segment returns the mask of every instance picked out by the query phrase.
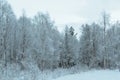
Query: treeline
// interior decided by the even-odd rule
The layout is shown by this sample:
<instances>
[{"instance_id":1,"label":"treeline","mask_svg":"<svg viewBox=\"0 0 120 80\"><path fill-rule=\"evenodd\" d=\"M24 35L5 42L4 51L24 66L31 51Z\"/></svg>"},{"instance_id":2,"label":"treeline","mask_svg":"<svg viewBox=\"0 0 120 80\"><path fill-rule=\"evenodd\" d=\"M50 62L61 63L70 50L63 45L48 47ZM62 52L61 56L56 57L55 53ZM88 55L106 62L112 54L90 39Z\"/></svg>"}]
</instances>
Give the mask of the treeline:
<instances>
[{"instance_id":1,"label":"treeline","mask_svg":"<svg viewBox=\"0 0 120 80\"><path fill-rule=\"evenodd\" d=\"M59 32L54 24L54 22L50 19L49 14L38 13L32 19L27 17L25 13L23 11L23 15L18 19L16 19L16 17L10 5L4 0L0 0L0 64L1 64L5 67L11 65L9 64L14 64L19 65L20 69L23 70L27 69L31 66L35 66L39 68L41 70L48 69L65 68L69 68L76 65L78 66L85 65L89 67L90 68L101 68L105 69L107 68L114 69L119 67L120 65L120 25L119 21L114 24L110 24L108 23L109 21L106 14L103 14L103 24L98 24L94 23L90 25L86 24L81 26L82 30L81 35L79 41L76 37L77 34L76 34L73 27L66 26L64 33L65 34L59 33Z\"/></svg>"}]
</instances>

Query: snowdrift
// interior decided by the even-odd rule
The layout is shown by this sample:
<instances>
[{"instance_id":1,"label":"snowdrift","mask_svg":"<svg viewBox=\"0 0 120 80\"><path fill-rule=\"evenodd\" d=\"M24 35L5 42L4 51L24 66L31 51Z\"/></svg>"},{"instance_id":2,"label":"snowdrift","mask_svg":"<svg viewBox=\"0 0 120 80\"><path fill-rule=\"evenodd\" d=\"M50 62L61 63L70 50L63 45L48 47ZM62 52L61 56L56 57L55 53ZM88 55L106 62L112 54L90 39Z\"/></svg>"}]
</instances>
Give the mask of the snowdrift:
<instances>
[{"instance_id":1,"label":"snowdrift","mask_svg":"<svg viewBox=\"0 0 120 80\"><path fill-rule=\"evenodd\" d=\"M73 74L65 76L55 79L52 80L120 80L120 72L117 70L114 71L110 70L98 70L100 71L95 70L94 71L82 72L78 74Z\"/></svg>"}]
</instances>

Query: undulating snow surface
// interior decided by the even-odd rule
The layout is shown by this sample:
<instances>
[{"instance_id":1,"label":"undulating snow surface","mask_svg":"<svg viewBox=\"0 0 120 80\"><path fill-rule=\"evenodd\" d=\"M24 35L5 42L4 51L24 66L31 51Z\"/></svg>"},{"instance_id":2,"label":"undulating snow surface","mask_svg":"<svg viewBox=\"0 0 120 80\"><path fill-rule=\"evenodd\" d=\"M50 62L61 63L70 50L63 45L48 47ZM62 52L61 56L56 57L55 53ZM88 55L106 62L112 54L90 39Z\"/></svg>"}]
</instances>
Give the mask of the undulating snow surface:
<instances>
[{"instance_id":1,"label":"undulating snow surface","mask_svg":"<svg viewBox=\"0 0 120 80\"><path fill-rule=\"evenodd\" d=\"M55 79L53 80L120 80L120 72L118 70L114 71L110 70L99 70L101 71L93 70L95 71L84 72L78 73L80 74L75 74L69 75Z\"/></svg>"}]
</instances>

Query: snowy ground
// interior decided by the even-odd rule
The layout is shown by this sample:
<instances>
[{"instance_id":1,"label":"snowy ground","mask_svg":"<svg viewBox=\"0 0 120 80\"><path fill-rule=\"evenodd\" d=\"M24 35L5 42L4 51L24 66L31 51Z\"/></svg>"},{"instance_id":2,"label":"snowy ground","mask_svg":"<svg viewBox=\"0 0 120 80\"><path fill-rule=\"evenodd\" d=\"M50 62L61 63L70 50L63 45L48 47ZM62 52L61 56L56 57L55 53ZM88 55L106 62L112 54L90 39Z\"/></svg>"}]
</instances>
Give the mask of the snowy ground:
<instances>
[{"instance_id":1,"label":"snowy ground","mask_svg":"<svg viewBox=\"0 0 120 80\"><path fill-rule=\"evenodd\" d=\"M95 71L82 72L78 74L75 74L69 75L55 79L52 80L120 80L120 72L117 70L113 71L111 70L93 70Z\"/></svg>"},{"instance_id":2,"label":"snowy ground","mask_svg":"<svg viewBox=\"0 0 120 80\"><path fill-rule=\"evenodd\" d=\"M77 66L67 69L59 68L54 70L50 70L40 71L39 68L34 65L32 67L32 65L28 68L25 70L21 71L19 67L19 65L13 64L11 65L7 65L9 66L5 68L4 69L2 65L0 65L0 80L50 80L58 78L64 76L72 74L77 74L75 73L83 72L88 70L87 67Z\"/></svg>"},{"instance_id":3,"label":"snowy ground","mask_svg":"<svg viewBox=\"0 0 120 80\"><path fill-rule=\"evenodd\" d=\"M2 68L1 66L0 71L0 80L120 80L120 72L117 70L93 70L89 71L86 66L86 68L84 67L76 67L78 66L68 69L58 69L51 71L52 70L41 71L36 67L34 65L33 69L32 66L30 69L26 70L20 71L19 67L16 66L18 65L8 65L10 66L6 68Z\"/></svg>"}]
</instances>

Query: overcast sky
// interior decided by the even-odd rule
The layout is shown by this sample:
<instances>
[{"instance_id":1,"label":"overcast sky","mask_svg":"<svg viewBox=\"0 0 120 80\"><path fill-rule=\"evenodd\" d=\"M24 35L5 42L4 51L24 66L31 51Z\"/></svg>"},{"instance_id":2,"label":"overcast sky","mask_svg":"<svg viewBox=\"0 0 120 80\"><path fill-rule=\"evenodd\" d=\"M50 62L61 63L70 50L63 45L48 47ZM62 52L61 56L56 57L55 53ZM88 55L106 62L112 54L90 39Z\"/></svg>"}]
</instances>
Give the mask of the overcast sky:
<instances>
[{"instance_id":1,"label":"overcast sky","mask_svg":"<svg viewBox=\"0 0 120 80\"><path fill-rule=\"evenodd\" d=\"M105 11L111 15L111 19L114 20L120 20L120 0L8 0L8 1L11 5L13 9L13 10L17 16L18 18L22 13L23 8L25 10L27 15L29 16L27 17L33 17L38 11L45 12L49 12L50 16L55 22L57 25L72 24L88 23L90 23L94 21L99 21L100 17L102 12Z\"/></svg>"}]
</instances>

